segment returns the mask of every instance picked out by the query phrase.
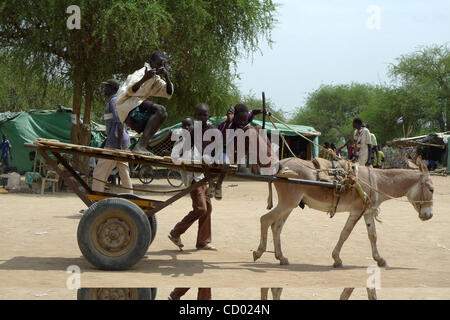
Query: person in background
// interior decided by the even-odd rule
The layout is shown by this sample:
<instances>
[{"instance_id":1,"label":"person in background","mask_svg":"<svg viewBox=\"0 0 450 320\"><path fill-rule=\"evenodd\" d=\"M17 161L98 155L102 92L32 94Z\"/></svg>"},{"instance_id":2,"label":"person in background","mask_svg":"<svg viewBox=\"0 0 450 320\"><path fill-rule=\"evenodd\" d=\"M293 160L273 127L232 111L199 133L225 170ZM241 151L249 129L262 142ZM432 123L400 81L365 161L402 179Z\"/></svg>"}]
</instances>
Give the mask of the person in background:
<instances>
[{"instance_id":1,"label":"person in background","mask_svg":"<svg viewBox=\"0 0 450 320\"><path fill-rule=\"evenodd\" d=\"M330 144L327 140L327 143L326 141L320 151L319 156L321 158L327 159L328 157L328 149L330 148Z\"/></svg>"},{"instance_id":2,"label":"person in background","mask_svg":"<svg viewBox=\"0 0 450 320\"><path fill-rule=\"evenodd\" d=\"M338 150L338 149L335 144L336 143L331 143L330 145L330 149L334 152L334 156L339 158L341 157L340 150Z\"/></svg>"},{"instance_id":3,"label":"person in background","mask_svg":"<svg viewBox=\"0 0 450 320\"><path fill-rule=\"evenodd\" d=\"M384 162L385 156L382 150L380 148L377 153L377 157L374 159L373 166L375 168L382 168L382 166Z\"/></svg>"},{"instance_id":4,"label":"person in background","mask_svg":"<svg viewBox=\"0 0 450 320\"><path fill-rule=\"evenodd\" d=\"M363 121L359 118L355 118L353 121L353 128L355 128L354 135L353 134L354 147L353 151L354 159L357 162L361 165L368 166L372 166L372 150L370 132L368 129L363 126Z\"/></svg>"},{"instance_id":5,"label":"person in background","mask_svg":"<svg viewBox=\"0 0 450 320\"><path fill-rule=\"evenodd\" d=\"M108 100L104 116L106 127L106 131L107 135L105 145L105 149L128 149L130 142L130 138L126 129L120 120L116 109L117 93L119 86L118 80L111 79L103 83L104 87L104 93ZM103 159L99 159L94 169L92 187L93 191L104 192L105 183L115 167L117 168L126 193L132 193L132 185L128 163L113 160Z\"/></svg>"},{"instance_id":6,"label":"person in background","mask_svg":"<svg viewBox=\"0 0 450 320\"><path fill-rule=\"evenodd\" d=\"M376 137L375 134L370 131L370 127L369 123L365 123L365 125L364 125L370 132L371 141L372 149L373 158L373 162L379 162L377 158L378 158L378 150L379 150Z\"/></svg>"},{"instance_id":7,"label":"person in background","mask_svg":"<svg viewBox=\"0 0 450 320\"><path fill-rule=\"evenodd\" d=\"M2 142L0 143L1 153L1 161L5 171L9 170L10 166L9 160L13 160L12 154L11 152L12 148L11 144L8 139L7 141L7 137L4 133L2 136Z\"/></svg>"},{"instance_id":8,"label":"person in background","mask_svg":"<svg viewBox=\"0 0 450 320\"><path fill-rule=\"evenodd\" d=\"M338 156L342 156L345 151L341 151L345 148L346 148L347 154L343 156L346 156L348 160L353 160L354 148L354 141L352 136L343 146L339 147L336 149L336 153Z\"/></svg>"}]
</instances>

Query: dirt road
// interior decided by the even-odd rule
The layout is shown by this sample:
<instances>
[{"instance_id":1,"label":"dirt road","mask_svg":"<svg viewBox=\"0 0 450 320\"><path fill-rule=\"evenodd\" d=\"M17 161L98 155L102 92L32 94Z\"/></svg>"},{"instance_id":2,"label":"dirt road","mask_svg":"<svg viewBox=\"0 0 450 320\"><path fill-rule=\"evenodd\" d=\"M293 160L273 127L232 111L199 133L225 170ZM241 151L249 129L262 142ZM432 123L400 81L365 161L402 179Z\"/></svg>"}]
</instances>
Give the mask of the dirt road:
<instances>
[{"instance_id":1,"label":"dirt road","mask_svg":"<svg viewBox=\"0 0 450 320\"><path fill-rule=\"evenodd\" d=\"M265 253L259 261L253 263L252 252L259 244L259 217L266 212L267 184L241 181L225 181L224 186L224 199L220 201L213 200L213 243L219 252L195 251L196 224L182 237L186 250L180 253L167 238L168 231L191 209L190 197L185 197L158 213L158 233L145 258L128 271L110 272L96 270L82 257L77 244L76 232L83 203L74 194L64 193L40 195L22 194L0 195L0 299L20 298L29 299L53 298L58 299L77 297L75 292L66 288L68 266L77 265L81 270L81 287L158 287L164 298L173 287L212 287L216 297L226 298L223 292L230 292L233 297L259 298L260 287L284 287L282 298L337 298L344 287L364 288L370 275L367 268L375 264L371 257L370 245L364 224L359 222L343 248L341 255L344 265L343 269L333 269L331 253L348 214L337 214L332 220L324 213L308 209L295 209L287 221L282 234L283 253L292 264L281 267L272 253ZM392 200L383 204L381 208L382 224L377 224L379 251L390 267L380 269L381 291L378 298L450 298L450 177L433 177L435 188L434 217L426 222L420 221L411 204ZM355 290L355 297L366 298L365 289ZM152 183L151 188L168 184L161 180ZM268 250L274 250L270 231ZM168 196L152 195L153 199L164 199Z\"/></svg>"}]
</instances>

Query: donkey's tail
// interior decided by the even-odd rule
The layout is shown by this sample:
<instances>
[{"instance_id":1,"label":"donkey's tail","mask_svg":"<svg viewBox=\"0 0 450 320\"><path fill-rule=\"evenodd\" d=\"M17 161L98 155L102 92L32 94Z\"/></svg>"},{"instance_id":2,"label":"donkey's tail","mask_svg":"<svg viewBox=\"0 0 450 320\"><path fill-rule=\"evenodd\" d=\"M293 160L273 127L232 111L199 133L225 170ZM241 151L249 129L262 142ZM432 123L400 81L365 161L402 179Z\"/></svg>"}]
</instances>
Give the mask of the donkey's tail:
<instances>
[{"instance_id":1,"label":"donkey's tail","mask_svg":"<svg viewBox=\"0 0 450 320\"><path fill-rule=\"evenodd\" d=\"M268 185L269 193L267 201L267 209L269 210L273 208L273 197L272 186L272 182L269 182Z\"/></svg>"}]
</instances>

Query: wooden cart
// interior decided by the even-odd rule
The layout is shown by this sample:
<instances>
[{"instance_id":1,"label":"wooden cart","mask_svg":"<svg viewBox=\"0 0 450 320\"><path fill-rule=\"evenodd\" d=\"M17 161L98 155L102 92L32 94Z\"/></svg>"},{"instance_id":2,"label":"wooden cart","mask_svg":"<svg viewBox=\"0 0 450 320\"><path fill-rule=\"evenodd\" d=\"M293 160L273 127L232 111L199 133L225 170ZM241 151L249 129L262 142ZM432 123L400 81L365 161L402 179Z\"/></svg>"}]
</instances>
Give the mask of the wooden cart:
<instances>
[{"instance_id":1,"label":"wooden cart","mask_svg":"<svg viewBox=\"0 0 450 320\"><path fill-rule=\"evenodd\" d=\"M182 164L174 164L170 157L147 156L122 150L96 148L64 143L55 140L37 139L33 144L26 143L24 147L33 148L45 159L47 163L79 197L88 207L78 224L77 237L79 247L84 257L97 268L107 270L124 270L131 267L143 258L156 235L157 229L156 213L157 213L198 187L207 183L210 177L218 176L224 169L219 166L209 166L200 163ZM206 174L205 178L180 191L165 201L159 201L140 197L136 195L123 193L117 194L93 191L83 178L67 161L63 154L81 155L88 157L100 158L166 168ZM272 176L267 176L239 173L236 166L229 166L226 170L226 175L243 179L267 182L274 181L282 181L288 183L313 185L321 187L335 188L340 186L332 183L295 179L283 179ZM55 161L50 154L54 155Z\"/></svg>"}]
</instances>

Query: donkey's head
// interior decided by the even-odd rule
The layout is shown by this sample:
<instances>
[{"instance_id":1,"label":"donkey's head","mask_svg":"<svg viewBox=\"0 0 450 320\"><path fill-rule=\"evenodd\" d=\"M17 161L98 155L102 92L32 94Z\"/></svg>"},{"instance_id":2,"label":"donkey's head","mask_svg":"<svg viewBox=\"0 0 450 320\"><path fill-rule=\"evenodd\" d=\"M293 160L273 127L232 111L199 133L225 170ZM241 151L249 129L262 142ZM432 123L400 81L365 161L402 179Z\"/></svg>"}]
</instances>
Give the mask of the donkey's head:
<instances>
[{"instance_id":1,"label":"donkey's head","mask_svg":"<svg viewBox=\"0 0 450 320\"><path fill-rule=\"evenodd\" d=\"M419 214L419 218L424 221L431 219L433 215L433 196L434 188L427 167L420 156L419 156L417 160L417 165L419 166L420 174L418 181L412 185L407 195L408 199L413 205L416 210Z\"/></svg>"}]
</instances>

